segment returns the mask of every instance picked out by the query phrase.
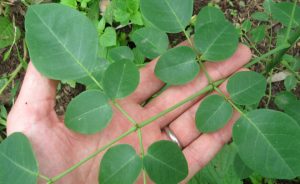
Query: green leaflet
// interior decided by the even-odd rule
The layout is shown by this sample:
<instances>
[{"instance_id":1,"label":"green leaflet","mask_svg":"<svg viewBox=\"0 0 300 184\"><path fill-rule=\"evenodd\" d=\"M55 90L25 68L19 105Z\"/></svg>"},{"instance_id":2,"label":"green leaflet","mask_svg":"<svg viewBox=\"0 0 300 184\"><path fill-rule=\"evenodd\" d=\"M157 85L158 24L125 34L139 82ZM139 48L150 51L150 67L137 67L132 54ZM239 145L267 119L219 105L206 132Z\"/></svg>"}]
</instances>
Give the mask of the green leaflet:
<instances>
[{"instance_id":1,"label":"green leaflet","mask_svg":"<svg viewBox=\"0 0 300 184\"><path fill-rule=\"evenodd\" d=\"M139 72L136 66L132 62L126 61L128 62L125 61L121 62L116 62L110 65L106 71L104 76L103 83L104 90L108 96L112 98L112 99L119 98L123 98L131 94L137 87L139 83L140 77L140 76Z\"/></svg>"},{"instance_id":2,"label":"green leaflet","mask_svg":"<svg viewBox=\"0 0 300 184\"><path fill-rule=\"evenodd\" d=\"M38 164L33 151L30 143L28 139L24 134L20 133L14 133L9 136L1 143L0 148L0 184L36 184L37 182L39 173Z\"/></svg>"},{"instance_id":3,"label":"green leaflet","mask_svg":"<svg viewBox=\"0 0 300 184\"><path fill-rule=\"evenodd\" d=\"M289 75L284 81L284 85L286 90L289 91L294 90L292 89L296 88L298 81L294 75Z\"/></svg>"},{"instance_id":4,"label":"green leaflet","mask_svg":"<svg viewBox=\"0 0 300 184\"><path fill-rule=\"evenodd\" d=\"M176 33L184 31L186 27L189 23L192 16L193 10L193 0L141 0L141 11L145 18L158 28L162 30L163 31L170 33Z\"/></svg>"},{"instance_id":5,"label":"green leaflet","mask_svg":"<svg viewBox=\"0 0 300 184\"><path fill-rule=\"evenodd\" d=\"M109 61L114 62L119 62L128 61L133 62L134 60L134 55L131 49L127 46L122 46L118 47L110 49L108 53L108 57Z\"/></svg>"},{"instance_id":6,"label":"green leaflet","mask_svg":"<svg viewBox=\"0 0 300 184\"><path fill-rule=\"evenodd\" d=\"M256 12L251 15L251 16L254 20L263 21L268 21L269 19L269 15L267 13L263 12Z\"/></svg>"},{"instance_id":7,"label":"green leaflet","mask_svg":"<svg viewBox=\"0 0 300 184\"><path fill-rule=\"evenodd\" d=\"M249 177L253 172L247 165L243 162L238 154L237 153L234 159L233 164L235 172L240 179L245 179Z\"/></svg>"},{"instance_id":8,"label":"green leaflet","mask_svg":"<svg viewBox=\"0 0 300 184\"><path fill-rule=\"evenodd\" d=\"M72 80L80 78L90 74L90 71L95 67L96 63L98 46L97 31L92 22L85 16L79 12L67 6L59 4L41 4L39 5L34 5L30 6L26 14L25 23L26 35L26 39L31 59L36 68L44 75L50 78L60 80Z\"/></svg>"},{"instance_id":9,"label":"green leaflet","mask_svg":"<svg viewBox=\"0 0 300 184\"><path fill-rule=\"evenodd\" d=\"M295 27L300 25L300 7L298 6L296 6L294 17L292 17L293 5L293 3L289 2L282 2L278 3L275 3L271 4L271 9L272 17L276 20L283 24L283 25L288 26L291 19L292 19L292 27Z\"/></svg>"},{"instance_id":10,"label":"green leaflet","mask_svg":"<svg viewBox=\"0 0 300 184\"><path fill-rule=\"evenodd\" d=\"M238 104L241 105L249 105L253 104L258 103L265 93L267 84L266 79L261 74L251 71L242 71L244 72L239 72L234 75L230 77L227 86L227 90L230 95L230 97L233 101L233 102Z\"/></svg>"},{"instance_id":11,"label":"green leaflet","mask_svg":"<svg viewBox=\"0 0 300 184\"><path fill-rule=\"evenodd\" d=\"M218 61L222 61L229 58L233 55L236 50L238 46L238 39L239 35L237 31L233 25L230 22L226 21L220 21L218 22L213 22L205 24L196 30L195 37L195 45L198 50L202 53L202 59L205 60L217 62Z\"/></svg>"},{"instance_id":12,"label":"green leaflet","mask_svg":"<svg viewBox=\"0 0 300 184\"><path fill-rule=\"evenodd\" d=\"M133 184L139 175L140 172L142 168L142 161L141 159L132 146L124 144L120 144L109 149L104 155L100 163L99 178L98 180L100 184Z\"/></svg>"},{"instance_id":13,"label":"green leaflet","mask_svg":"<svg viewBox=\"0 0 300 184\"><path fill-rule=\"evenodd\" d=\"M115 29L111 27L107 27L104 32L100 37L100 44L101 46L106 47L115 46L117 43L117 37Z\"/></svg>"},{"instance_id":14,"label":"green leaflet","mask_svg":"<svg viewBox=\"0 0 300 184\"><path fill-rule=\"evenodd\" d=\"M300 175L300 146L299 142L300 138L300 127L298 123L287 115L281 112L275 111L273 110L262 109L256 110L247 113L237 121L233 128L233 139L238 148L240 157L248 167L265 177L281 179L291 179Z\"/></svg>"},{"instance_id":15,"label":"green leaflet","mask_svg":"<svg viewBox=\"0 0 300 184\"><path fill-rule=\"evenodd\" d=\"M96 90L87 91L82 93L73 99L69 104L66 111L65 118L65 125L70 129L76 132L84 134L93 134L98 132L104 129L110 121L112 117L113 112L111 106L109 105L107 97L101 92Z\"/></svg>"},{"instance_id":16,"label":"green leaflet","mask_svg":"<svg viewBox=\"0 0 300 184\"><path fill-rule=\"evenodd\" d=\"M191 81L192 80L196 77L199 72L199 67L196 61L196 55L193 50L189 47L184 46L180 46L169 50L161 56L156 65L155 70L155 75L160 79L165 82L169 84L175 85L184 84Z\"/></svg>"},{"instance_id":17,"label":"green leaflet","mask_svg":"<svg viewBox=\"0 0 300 184\"><path fill-rule=\"evenodd\" d=\"M251 40L255 43L259 43L259 42L263 41L264 37L265 39L266 33L266 27L265 25L261 25L255 28L250 31L251 36Z\"/></svg>"},{"instance_id":18,"label":"green leaflet","mask_svg":"<svg viewBox=\"0 0 300 184\"><path fill-rule=\"evenodd\" d=\"M297 98L293 93L286 91L284 91L276 95L275 99L274 101L278 108L282 109L282 110L286 108L286 106L287 106L291 103L297 100Z\"/></svg>"},{"instance_id":19,"label":"green leaflet","mask_svg":"<svg viewBox=\"0 0 300 184\"><path fill-rule=\"evenodd\" d=\"M144 167L152 181L158 184L176 184L183 180L188 174L188 167L187 162L182 152L176 143L170 141L166 141L162 140L164 141L159 141L154 143L148 148L148 152L144 158Z\"/></svg>"},{"instance_id":20,"label":"green leaflet","mask_svg":"<svg viewBox=\"0 0 300 184\"><path fill-rule=\"evenodd\" d=\"M201 103L196 113L196 125L199 131L204 133L207 132L212 132L216 131L225 126L232 116L233 110L230 104L222 97L218 95L213 95L206 97Z\"/></svg>"},{"instance_id":21,"label":"green leaflet","mask_svg":"<svg viewBox=\"0 0 300 184\"><path fill-rule=\"evenodd\" d=\"M135 31L132 35L131 38L135 43L137 47L147 58L152 59L156 58L157 57L167 51L169 43L168 37L166 33L160 31L154 28L149 27L145 27Z\"/></svg>"},{"instance_id":22,"label":"green leaflet","mask_svg":"<svg viewBox=\"0 0 300 184\"><path fill-rule=\"evenodd\" d=\"M290 116L295 120L298 122L298 123L300 127L300 112L299 114L300 106L300 101L296 100L294 101L293 101L285 106L284 108L284 112L286 113Z\"/></svg>"},{"instance_id":23,"label":"green leaflet","mask_svg":"<svg viewBox=\"0 0 300 184\"><path fill-rule=\"evenodd\" d=\"M217 22L221 22L226 21L226 19L223 13L220 9L213 7L209 6L205 6L207 7L202 8L197 17L195 26L195 30L199 29L202 26L208 23Z\"/></svg>"},{"instance_id":24,"label":"green leaflet","mask_svg":"<svg viewBox=\"0 0 300 184\"><path fill-rule=\"evenodd\" d=\"M8 46L12 44L13 44L14 38L16 36L16 40L17 42L20 37L20 32L19 28L16 27L16 31L13 26L13 25L9 20L8 18L0 16L0 49Z\"/></svg>"}]
</instances>

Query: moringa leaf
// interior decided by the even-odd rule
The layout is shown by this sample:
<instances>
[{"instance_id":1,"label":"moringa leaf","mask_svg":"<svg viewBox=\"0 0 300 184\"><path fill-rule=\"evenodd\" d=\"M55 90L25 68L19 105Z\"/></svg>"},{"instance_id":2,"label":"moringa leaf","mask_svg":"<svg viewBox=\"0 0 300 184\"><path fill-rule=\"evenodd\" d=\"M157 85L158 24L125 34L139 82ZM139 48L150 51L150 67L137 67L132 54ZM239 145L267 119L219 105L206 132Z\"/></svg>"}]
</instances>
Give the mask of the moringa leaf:
<instances>
[{"instance_id":1,"label":"moringa leaf","mask_svg":"<svg viewBox=\"0 0 300 184\"><path fill-rule=\"evenodd\" d=\"M249 112L242 116L236 123L233 128L233 139L238 148L238 151L241 158L249 168L265 177L279 179L291 179L300 175L300 142L299 144L300 136L300 125L293 119L289 116L281 112L275 111L273 110L262 109Z\"/></svg>"},{"instance_id":2,"label":"moringa leaf","mask_svg":"<svg viewBox=\"0 0 300 184\"><path fill-rule=\"evenodd\" d=\"M91 90L82 93L73 99L69 104L66 111L65 118L65 125L70 129L77 132L84 134L93 134L98 132L104 129L108 124L111 121L113 112L111 106L109 105L107 97L100 91L95 90Z\"/></svg>"},{"instance_id":3,"label":"moringa leaf","mask_svg":"<svg viewBox=\"0 0 300 184\"><path fill-rule=\"evenodd\" d=\"M38 181L39 171L38 167L38 163L36 159L31 145L29 140L24 134L20 133L13 133L4 140L0 145L0 184L36 184Z\"/></svg>"},{"instance_id":4,"label":"moringa leaf","mask_svg":"<svg viewBox=\"0 0 300 184\"><path fill-rule=\"evenodd\" d=\"M207 6L203 8L202 8L197 17L195 27L196 30L200 28L202 26L208 23L218 22L222 22L226 21L226 19L223 12L219 9L215 7Z\"/></svg>"},{"instance_id":5,"label":"moringa leaf","mask_svg":"<svg viewBox=\"0 0 300 184\"><path fill-rule=\"evenodd\" d=\"M162 140L154 143L148 148L148 152L144 158L144 167L151 179L153 181L158 184L176 184L183 180L188 174L188 167L187 162L181 150L176 143L169 141Z\"/></svg>"},{"instance_id":6,"label":"moringa leaf","mask_svg":"<svg viewBox=\"0 0 300 184\"><path fill-rule=\"evenodd\" d=\"M227 91L229 92L230 96L234 103L241 105L250 105L258 103L260 100L265 94L267 83L265 78L261 74L251 71L241 71L243 72L239 72L234 75L230 77L227 86Z\"/></svg>"},{"instance_id":7,"label":"moringa leaf","mask_svg":"<svg viewBox=\"0 0 300 184\"><path fill-rule=\"evenodd\" d=\"M102 184L131 184L135 182L142 168L142 161L141 159L132 146L124 144L120 144L109 149L104 155L102 159L100 164L99 177L98 181Z\"/></svg>"},{"instance_id":8,"label":"moringa leaf","mask_svg":"<svg viewBox=\"0 0 300 184\"><path fill-rule=\"evenodd\" d=\"M222 97L218 95L213 95L206 97L201 103L196 113L196 125L199 131L204 133L209 132L214 132L220 129L225 126L232 116L233 110L230 104Z\"/></svg>"},{"instance_id":9,"label":"moringa leaf","mask_svg":"<svg viewBox=\"0 0 300 184\"><path fill-rule=\"evenodd\" d=\"M189 47L185 46L181 46L169 50L161 56L156 65L155 69L155 73L158 78L165 82L169 84L175 85L184 84L192 80L196 77L199 72L199 67L196 61L196 55L193 50Z\"/></svg>"},{"instance_id":10,"label":"moringa leaf","mask_svg":"<svg viewBox=\"0 0 300 184\"><path fill-rule=\"evenodd\" d=\"M176 33L184 31L186 27L189 23L192 16L193 10L193 0L141 0L141 11L145 18L158 28L163 31L170 33Z\"/></svg>"},{"instance_id":11,"label":"moringa leaf","mask_svg":"<svg viewBox=\"0 0 300 184\"><path fill-rule=\"evenodd\" d=\"M72 80L84 77L95 67L97 58L98 43L97 36L98 38L97 31L92 22L85 16L79 12L71 8L61 4L56 4L42 4L30 6L26 14L25 23L26 35L26 39L31 59L35 67L44 75L52 79L65 80Z\"/></svg>"}]
</instances>

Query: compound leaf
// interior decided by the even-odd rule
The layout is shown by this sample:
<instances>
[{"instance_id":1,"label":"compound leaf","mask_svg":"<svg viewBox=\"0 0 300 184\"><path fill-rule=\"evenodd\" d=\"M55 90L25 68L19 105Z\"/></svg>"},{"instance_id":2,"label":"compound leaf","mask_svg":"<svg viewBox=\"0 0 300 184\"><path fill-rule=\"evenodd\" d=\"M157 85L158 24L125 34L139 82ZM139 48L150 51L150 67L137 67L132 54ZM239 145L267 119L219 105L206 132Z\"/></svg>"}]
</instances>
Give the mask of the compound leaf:
<instances>
[{"instance_id":1,"label":"compound leaf","mask_svg":"<svg viewBox=\"0 0 300 184\"><path fill-rule=\"evenodd\" d=\"M110 121L112 117L113 112L111 106L109 105L107 97L100 91L95 90L91 90L82 93L73 99L69 104L66 111L65 118L65 125L70 129L76 132L84 134L93 134L98 132L105 128Z\"/></svg>"},{"instance_id":2,"label":"compound leaf","mask_svg":"<svg viewBox=\"0 0 300 184\"><path fill-rule=\"evenodd\" d=\"M182 152L176 143L169 141L162 140L164 141L159 141L154 143L148 148L148 152L144 158L144 165L145 169L150 177L155 183L160 184L166 184L164 183L172 184L176 184L183 180L188 174L188 167L187 162Z\"/></svg>"},{"instance_id":3,"label":"compound leaf","mask_svg":"<svg viewBox=\"0 0 300 184\"><path fill-rule=\"evenodd\" d=\"M218 95L213 95L206 97L201 103L196 113L196 125L199 131L202 132L213 132L218 130L223 127L229 121L232 116L233 111L231 105L222 97Z\"/></svg>"},{"instance_id":4,"label":"compound leaf","mask_svg":"<svg viewBox=\"0 0 300 184\"><path fill-rule=\"evenodd\" d=\"M26 36L26 40L32 62L39 71L46 76L53 79L64 80L73 80L86 76L92 68L94 68L97 58L98 43L97 36L98 38L97 31L92 22L85 16L81 13L71 8L61 4L54 3L52 4L43 4L30 6L26 14L25 22Z\"/></svg>"},{"instance_id":5,"label":"compound leaf","mask_svg":"<svg viewBox=\"0 0 300 184\"><path fill-rule=\"evenodd\" d=\"M134 183L138 176L142 168L142 161L141 159L132 146L124 144L123 144L112 147L104 154L100 164L99 177L99 183L104 184L130 184Z\"/></svg>"},{"instance_id":6,"label":"compound leaf","mask_svg":"<svg viewBox=\"0 0 300 184\"><path fill-rule=\"evenodd\" d=\"M244 72L239 72L232 76L229 80L227 86L227 90L230 94L230 98L237 104L242 105L251 105L259 102L262 97L264 96L266 88L267 83L265 77L260 74L255 72L249 71L242 71Z\"/></svg>"},{"instance_id":7,"label":"compound leaf","mask_svg":"<svg viewBox=\"0 0 300 184\"><path fill-rule=\"evenodd\" d=\"M153 59L164 53L168 48L169 42L167 34L158 30L154 28L149 27L145 27L138 30L137 30L132 34L131 38L135 43L137 47L147 58L152 59Z\"/></svg>"},{"instance_id":8,"label":"compound leaf","mask_svg":"<svg viewBox=\"0 0 300 184\"><path fill-rule=\"evenodd\" d=\"M293 3L289 2L281 2L279 3L274 3L271 5L271 9L272 17L276 20L283 24L283 25L288 26L291 19L292 19L292 27L295 27L300 25L300 7L298 6L296 6L294 17L292 17L293 5L294 7Z\"/></svg>"},{"instance_id":9,"label":"compound leaf","mask_svg":"<svg viewBox=\"0 0 300 184\"><path fill-rule=\"evenodd\" d=\"M208 23L217 22L227 21L223 13L220 9L219 9L215 7L207 6L203 8L202 8L197 17L195 27L196 30L200 28L202 26Z\"/></svg>"},{"instance_id":10,"label":"compound leaf","mask_svg":"<svg viewBox=\"0 0 300 184\"><path fill-rule=\"evenodd\" d=\"M177 85L186 83L194 79L200 70L196 61L196 55L192 49L188 47L184 46L180 46L182 47L177 47L169 50L161 56L155 67L155 73L158 78L165 82L169 84Z\"/></svg>"},{"instance_id":11,"label":"compound leaf","mask_svg":"<svg viewBox=\"0 0 300 184\"><path fill-rule=\"evenodd\" d=\"M10 183L17 184L36 184L38 179L39 172L38 168L38 164L33 151L30 143L28 139L24 134L20 133L14 133L9 136L1 143L0 148L0 183L6 184Z\"/></svg>"},{"instance_id":12,"label":"compound leaf","mask_svg":"<svg viewBox=\"0 0 300 184\"><path fill-rule=\"evenodd\" d=\"M226 21L222 21L220 22L216 22L208 23L202 26L196 30L195 37L195 45L198 50L201 51L202 55L202 59L212 61L222 61L232 56L236 50L238 46L238 38L239 36L237 31L233 25L230 22Z\"/></svg>"},{"instance_id":13,"label":"compound leaf","mask_svg":"<svg viewBox=\"0 0 300 184\"><path fill-rule=\"evenodd\" d=\"M255 110L247 113L240 118L233 127L233 139L238 148L240 157L248 167L265 177L280 179L290 179L300 175L300 146L299 142L300 138L300 127L295 120L284 113L272 110L263 109L259 110Z\"/></svg>"},{"instance_id":14,"label":"compound leaf","mask_svg":"<svg viewBox=\"0 0 300 184\"><path fill-rule=\"evenodd\" d=\"M140 77L139 72L137 68L133 62L125 61L123 62L116 62L110 65L104 74L103 83L104 90L108 96L109 96L113 99L118 98L122 98L127 96L131 94L136 88L138 86Z\"/></svg>"},{"instance_id":15,"label":"compound leaf","mask_svg":"<svg viewBox=\"0 0 300 184\"><path fill-rule=\"evenodd\" d=\"M193 10L193 0L141 0L141 11L145 18L149 21L155 26L163 31L170 33L176 33L184 31L186 27L189 23L192 16Z\"/></svg>"}]
</instances>

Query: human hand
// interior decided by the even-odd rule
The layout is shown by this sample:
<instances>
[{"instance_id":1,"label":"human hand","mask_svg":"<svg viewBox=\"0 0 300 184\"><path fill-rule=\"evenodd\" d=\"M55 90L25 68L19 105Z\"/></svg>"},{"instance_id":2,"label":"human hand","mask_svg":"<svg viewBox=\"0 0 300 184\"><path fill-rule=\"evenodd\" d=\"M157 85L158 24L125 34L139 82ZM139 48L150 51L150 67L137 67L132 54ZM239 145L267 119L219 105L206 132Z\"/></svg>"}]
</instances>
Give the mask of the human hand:
<instances>
[{"instance_id":1,"label":"human hand","mask_svg":"<svg viewBox=\"0 0 300 184\"><path fill-rule=\"evenodd\" d=\"M65 127L62 117L58 117L54 110L57 82L43 77L30 63L18 98L14 106L9 115L7 129L8 134L15 132L23 132L30 140L32 144L39 163L41 173L50 177L56 176L123 133L129 129L132 125L117 109L114 109L114 116L108 127L101 132L93 135L82 135L71 131ZM189 168L189 176L182 182L185 183L198 171L205 166L231 137L231 130L233 122L237 120L239 115L236 111L229 123L222 129L216 132L208 134L202 134L196 129L195 122L195 113L203 95L197 99L187 103L179 108L164 116L142 129L145 148L154 142L160 140L169 140L169 137L161 130L167 126L173 131L183 147L182 150L187 160ZM151 117L204 88L208 83L204 73L200 72L197 78L185 85L170 87L156 98L143 107L139 105L162 88L164 83L155 77L154 70L156 59L140 70L141 74L140 84L133 94L128 97L117 101L138 123ZM248 48L241 44L235 54L229 60L219 63L206 63L206 68L213 80L218 80L229 76L238 70L250 60L251 54ZM82 183L94 184L98 183L98 173L100 161L104 153L103 152L96 157L67 175L56 183L67 184L84 184ZM136 132L123 139L118 143L129 144L139 150L139 144ZM226 94L226 84L221 84L220 89ZM41 179L40 183L44 183ZM137 183L141 183L140 179Z\"/></svg>"}]
</instances>

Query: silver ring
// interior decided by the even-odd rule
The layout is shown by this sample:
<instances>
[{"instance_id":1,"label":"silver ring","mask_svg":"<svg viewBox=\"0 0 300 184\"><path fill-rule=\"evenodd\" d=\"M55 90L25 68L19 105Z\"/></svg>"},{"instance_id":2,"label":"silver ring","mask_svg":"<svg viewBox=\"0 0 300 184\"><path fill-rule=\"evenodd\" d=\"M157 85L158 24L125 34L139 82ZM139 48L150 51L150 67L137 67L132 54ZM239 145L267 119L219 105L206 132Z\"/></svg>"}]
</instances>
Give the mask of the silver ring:
<instances>
[{"instance_id":1,"label":"silver ring","mask_svg":"<svg viewBox=\"0 0 300 184\"><path fill-rule=\"evenodd\" d=\"M182 146L178 139L175 135L173 131L168 127L164 127L163 131L165 131L167 135L170 139L172 141L176 143L179 147L180 148L182 149Z\"/></svg>"}]
</instances>

